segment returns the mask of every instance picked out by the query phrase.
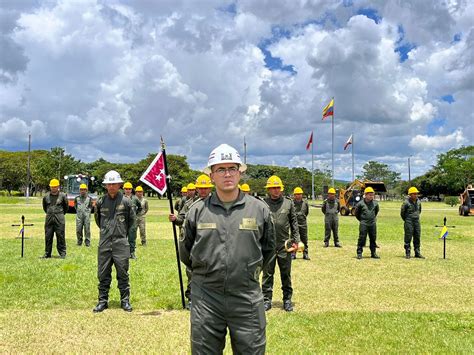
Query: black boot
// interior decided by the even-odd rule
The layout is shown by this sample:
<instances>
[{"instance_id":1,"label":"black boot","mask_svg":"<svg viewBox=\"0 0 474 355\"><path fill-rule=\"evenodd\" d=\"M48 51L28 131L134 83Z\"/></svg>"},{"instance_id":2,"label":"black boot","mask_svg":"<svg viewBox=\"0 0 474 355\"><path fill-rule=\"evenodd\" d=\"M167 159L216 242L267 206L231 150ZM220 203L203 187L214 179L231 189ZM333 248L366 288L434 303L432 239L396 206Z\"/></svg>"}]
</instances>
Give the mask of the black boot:
<instances>
[{"instance_id":1,"label":"black boot","mask_svg":"<svg viewBox=\"0 0 474 355\"><path fill-rule=\"evenodd\" d=\"M406 251L405 259L406 257L406 259L410 259L411 257L410 251Z\"/></svg>"},{"instance_id":2,"label":"black boot","mask_svg":"<svg viewBox=\"0 0 474 355\"><path fill-rule=\"evenodd\" d=\"M335 247L340 248L342 248L342 245L338 242L336 242L335 245Z\"/></svg>"},{"instance_id":3,"label":"black boot","mask_svg":"<svg viewBox=\"0 0 474 355\"><path fill-rule=\"evenodd\" d=\"M303 253L303 259L306 260L311 260L307 252L305 253Z\"/></svg>"},{"instance_id":4,"label":"black boot","mask_svg":"<svg viewBox=\"0 0 474 355\"><path fill-rule=\"evenodd\" d=\"M291 301L292 300L284 300L283 309L287 312L292 312L293 310L293 305Z\"/></svg>"},{"instance_id":5,"label":"black boot","mask_svg":"<svg viewBox=\"0 0 474 355\"><path fill-rule=\"evenodd\" d=\"M265 311L269 311L272 307L272 303L271 300L265 300L264 303L264 309Z\"/></svg>"},{"instance_id":6,"label":"black boot","mask_svg":"<svg viewBox=\"0 0 474 355\"><path fill-rule=\"evenodd\" d=\"M358 260L362 259L362 253L357 253L357 259L360 259Z\"/></svg>"},{"instance_id":7,"label":"black boot","mask_svg":"<svg viewBox=\"0 0 474 355\"><path fill-rule=\"evenodd\" d=\"M419 249L417 250L415 250L415 258L425 259L424 255L423 257Z\"/></svg>"},{"instance_id":8,"label":"black boot","mask_svg":"<svg viewBox=\"0 0 474 355\"><path fill-rule=\"evenodd\" d=\"M128 290L122 290L120 291L121 297L121 307L124 311L129 312L133 311L132 310L132 307L129 300L130 296L130 291Z\"/></svg>"},{"instance_id":9,"label":"black boot","mask_svg":"<svg viewBox=\"0 0 474 355\"><path fill-rule=\"evenodd\" d=\"M329 242L327 241L324 242L324 246L325 248L329 247Z\"/></svg>"},{"instance_id":10,"label":"black boot","mask_svg":"<svg viewBox=\"0 0 474 355\"><path fill-rule=\"evenodd\" d=\"M381 259L380 258L376 253L374 250L371 254L371 258L377 259Z\"/></svg>"},{"instance_id":11,"label":"black boot","mask_svg":"<svg viewBox=\"0 0 474 355\"><path fill-rule=\"evenodd\" d=\"M93 310L94 313L98 313L103 311L108 308L108 302L106 301L101 301L99 300L98 304L96 306Z\"/></svg>"}]
</instances>

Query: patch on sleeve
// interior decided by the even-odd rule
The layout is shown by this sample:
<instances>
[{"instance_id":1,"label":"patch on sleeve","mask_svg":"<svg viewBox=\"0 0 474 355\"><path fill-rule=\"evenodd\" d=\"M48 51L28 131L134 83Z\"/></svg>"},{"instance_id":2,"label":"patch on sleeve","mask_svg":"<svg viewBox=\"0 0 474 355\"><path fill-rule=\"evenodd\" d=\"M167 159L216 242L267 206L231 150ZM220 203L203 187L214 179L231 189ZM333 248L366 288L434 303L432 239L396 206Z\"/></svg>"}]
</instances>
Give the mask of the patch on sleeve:
<instances>
[{"instance_id":1,"label":"patch on sleeve","mask_svg":"<svg viewBox=\"0 0 474 355\"><path fill-rule=\"evenodd\" d=\"M199 230L210 229L217 229L217 224L215 223L198 223L197 225L197 229Z\"/></svg>"},{"instance_id":2,"label":"patch on sleeve","mask_svg":"<svg viewBox=\"0 0 474 355\"><path fill-rule=\"evenodd\" d=\"M258 230L257 221L256 223L256 218L243 218L241 224L239 225L239 229L242 230Z\"/></svg>"}]
</instances>

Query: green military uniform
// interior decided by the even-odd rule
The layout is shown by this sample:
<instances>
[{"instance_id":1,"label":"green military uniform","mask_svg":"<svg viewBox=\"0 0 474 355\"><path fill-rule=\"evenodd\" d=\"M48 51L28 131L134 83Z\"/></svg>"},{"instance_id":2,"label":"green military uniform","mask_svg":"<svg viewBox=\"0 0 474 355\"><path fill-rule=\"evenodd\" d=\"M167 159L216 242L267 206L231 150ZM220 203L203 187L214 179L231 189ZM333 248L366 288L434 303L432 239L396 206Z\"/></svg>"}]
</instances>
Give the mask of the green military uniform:
<instances>
[{"instance_id":1,"label":"green military uniform","mask_svg":"<svg viewBox=\"0 0 474 355\"><path fill-rule=\"evenodd\" d=\"M367 234L369 235L371 256L378 259L376 252L376 239L377 235L376 226L376 218L378 214L379 210L379 204L375 201L367 202L364 197L356 206L355 214L356 218L360 221L359 230L359 235L357 249L357 253L358 257L361 256L366 242Z\"/></svg>"},{"instance_id":2,"label":"green military uniform","mask_svg":"<svg viewBox=\"0 0 474 355\"><path fill-rule=\"evenodd\" d=\"M175 201L174 210L178 212L181 210L188 199L187 196L183 196L183 197L178 198L176 202Z\"/></svg>"},{"instance_id":3,"label":"green military uniform","mask_svg":"<svg viewBox=\"0 0 474 355\"><path fill-rule=\"evenodd\" d=\"M130 249L130 254L134 253L136 248L137 226L137 221L135 217L132 227L131 227L129 235L128 234ZM135 215L139 215L141 212L141 208L142 210L141 204L139 200L135 195L131 195L129 198L131 202L133 211Z\"/></svg>"},{"instance_id":4,"label":"green military uniform","mask_svg":"<svg viewBox=\"0 0 474 355\"><path fill-rule=\"evenodd\" d=\"M137 212L137 226L140 232L140 236L141 242L142 245L146 245L146 215L149 209L148 201L143 197L140 199L137 197L141 205L141 210Z\"/></svg>"},{"instance_id":5,"label":"green military uniform","mask_svg":"<svg viewBox=\"0 0 474 355\"><path fill-rule=\"evenodd\" d=\"M90 230L90 218L91 212L93 208L92 202L92 198L87 194L84 196L79 195L75 197L74 201L74 205L76 212L76 228L77 244L81 246L84 238L86 246L90 246L91 237Z\"/></svg>"},{"instance_id":6,"label":"green military uniform","mask_svg":"<svg viewBox=\"0 0 474 355\"><path fill-rule=\"evenodd\" d=\"M56 234L57 242L57 251L62 259L66 256L65 226L65 219L64 215L68 212L68 204L67 195L62 192L58 192L58 194L54 195L49 192L43 197L42 203L43 209L46 214L45 221L45 258L50 258L52 253L52 249L54 234Z\"/></svg>"},{"instance_id":7,"label":"green military uniform","mask_svg":"<svg viewBox=\"0 0 474 355\"><path fill-rule=\"evenodd\" d=\"M308 258L308 236L307 217L309 213L309 206L307 201L303 200L299 201L293 200L295 208L298 224L299 234L301 240L304 244L303 258Z\"/></svg>"},{"instance_id":8,"label":"green military uniform","mask_svg":"<svg viewBox=\"0 0 474 355\"><path fill-rule=\"evenodd\" d=\"M108 302L108 295L112 278L111 274L112 270L112 265L115 265L118 286L122 302L129 301L130 294L129 275L129 265L130 249L128 237L132 228L135 223L136 216L129 198L125 196L119 191L113 200L108 194L98 199L96 206L94 215L97 226L100 228L100 237L98 249L98 256L99 302Z\"/></svg>"},{"instance_id":9,"label":"green military uniform","mask_svg":"<svg viewBox=\"0 0 474 355\"><path fill-rule=\"evenodd\" d=\"M179 227L180 231L180 237L181 239L183 233L183 229L182 228L185 220L186 214L194 203L195 202L200 199L199 195L194 197L186 200L180 210L176 220L174 223ZM187 286L185 292L185 296L188 300L189 303L191 300L191 286L192 272L191 268L187 267L186 268L187 282Z\"/></svg>"},{"instance_id":10,"label":"green military uniform","mask_svg":"<svg viewBox=\"0 0 474 355\"><path fill-rule=\"evenodd\" d=\"M291 281L291 253L286 252L284 243L291 237L292 242L296 243L300 242L297 217L294 205L291 199L281 196L275 200L268 197L263 200L269 205L275 226L275 249L273 252L273 256L268 265L263 271L262 284L262 289L265 301L271 304L273 294L274 274L277 261L280 271L283 295L283 301L291 301L293 291Z\"/></svg>"},{"instance_id":11,"label":"green military uniform","mask_svg":"<svg viewBox=\"0 0 474 355\"><path fill-rule=\"evenodd\" d=\"M404 245L406 253L409 257L410 253L412 237L413 239L413 244L416 258L417 257L421 256L420 250L421 240L421 235L420 216L422 208L421 205L421 201L417 198L414 202L409 198L401 205L401 217L404 221Z\"/></svg>"},{"instance_id":12,"label":"green military uniform","mask_svg":"<svg viewBox=\"0 0 474 355\"><path fill-rule=\"evenodd\" d=\"M233 352L237 354L264 354L266 343L265 329L266 323L262 293L259 282L260 271L266 264L274 251L274 230L269 209L263 202L240 192L238 198L232 204L222 203L216 193L192 205L186 216L183 234L180 240L180 255L182 262L192 269L191 345L193 354L221 354L225 345L226 329L229 327Z\"/></svg>"},{"instance_id":13,"label":"green military uniform","mask_svg":"<svg viewBox=\"0 0 474 355\"><path fill-rule=\"evenodd\" d=\"M325 235L324 242L327 247L331 236L331 230L332 232L335 246L339 246L338 227L338 214L340 210L340 202L336 199L333 200L327 199L323 202L321 209L325 216L324 221L325 219Z\"/></svg>"}]
</instances>

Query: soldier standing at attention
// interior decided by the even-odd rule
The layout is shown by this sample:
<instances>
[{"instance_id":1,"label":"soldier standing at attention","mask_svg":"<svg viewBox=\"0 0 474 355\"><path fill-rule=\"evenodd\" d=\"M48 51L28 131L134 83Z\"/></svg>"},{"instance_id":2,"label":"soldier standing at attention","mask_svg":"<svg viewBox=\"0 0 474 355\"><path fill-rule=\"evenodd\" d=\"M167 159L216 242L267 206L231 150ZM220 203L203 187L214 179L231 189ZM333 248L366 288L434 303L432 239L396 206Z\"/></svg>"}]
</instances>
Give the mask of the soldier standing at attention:
<instances>
[{"instance_id":1,"label":"soldier standing at attention","mask_svg":"<svg viewBox=\"0 0 474 355\"><path fill-rule=\"evenodd\" d=\"M405 200L401 207L401 217L404 222L404 245L407 259L410 259L411 255L411 244L412 238L415 254L415 258L419 258L424 259L420 252L421 238L420 216L422 207L421 206L421 202L418 198L418 194L419 192L416 187L410 187L408 191L409 198Z\"/></svg>"},{"instance_id":2,"label":"soldier standing at attention","mask_svg":"<svg viewBox=\"0 0 474 355\"><path fill-rule=\"evenodd\" d=\"M181 197L177 199L174 206L174 210L178 211L179 212L184 205L187 199L187 187L185 186L181 188Z\"/></svg>"},{"instance_id":3,"label":"soldier standing at attention","mask_svg":"<svg viewBox=\"0 0 474 355\"><path fill-rule=\"evenodd\" d=\"M301 187L296 187L293 192L294 199L293 200L297 217L298 222L298 226L300 238L304 245L303 259L310 260L308 253L308 236L307 217L309 213L309 206L307 201L303 200L303 191ZM292 255L296 258L296 251Z\"/></svg>"},{"instance_id":4,"label":"soldier standing at attention","mask_svg":"<svg viewBox=\"0 0 474 355\"><path fill-rule=\"evenodd\" d=\"M360 221L359 230L359 236L357 250L357 259L362 259L363 248L366 242L367 234L369 235L370 244L371 258L379 259L380 258L376 253L376 239L377 235L376 226L376 220L379 210L379 205L374 199L374 191L372 187L367 187L364 191L364 198L356 205L355 216Z\"/></svg>"},{"instance_id":5,"label":"soldier standing at attention","mask_svg":"<svg viewBox=\"0 0 474 355\"><path fill-rule=\"evenodd\" d=\"M189 183L187 186L187 199L182 208L178 211L178 215L173 214L169 214L169 221L172 222L179 227L180 231L180 237L182 236L183 230L182 228L184 223L186 214L192 204L200 198L199 195L195 195L196 189L195 183ZM187 298L188 302L186 306L187 309L190 309L191 303L191 286L192 270L188 267L186 267L187 283L187 287L185 291L185 297Z\"/></svg>"},{"instance_id":6,"label":"soldier standing at attention","mask_svg":"<svg viewBox=\"0 0 474 355\"><path fill-rule=\"evenodd\" d=\"M130 302L129 265L130 249L128 237L135 223L136 216L129 198L123 195L120 189L123 182L118 172L111 170L105 176L103 182L107 190L107 194L99 198L96 204L94 215L97 226L100 228L100 239L98 249L98 278L99 282L98 289L99 293L97 306L93 310L95 313L103 311L108 308L108 295L112 278L112 265L115 266L118 285L120 292L121 304L121 308L130 313L132 309Z\"/></svg>"},{"instance_id":7,"label":"soldier standing at attention","mask_svg":"<svg viewBox=\"0 0 474 355\"><path fill-rule=\"evenodd\" d=\"M146 237L146 215L149 209L148 201L144 198L143 194L143 190L142 186L138 186L135 191L136 196L140 203L141 204L141 208L140 212L137 212L137 226L139 230L140 233L141 243L142 246L146 246L147 242Z\"/></svg>"},{"instance_id":8,"label":"soldier standing at attention","mask_svg":"<svg viewBox=\"0 0 474 355\"><path fill-rule=\"evenodd\" d=\"M132 194L133 185L129 182L126 182L123 187L125 195L130 199L135 215L139 215L141 212L141 204L137 197ZM134 225L133 225L129 235L130 255L130 259L137 259L135 254L136 246L137 228L136 219L134 219Z\"/></svg>"},{"instance_id":9,"label":"soldier standing at attention","mask_svg":"<svg viewBox=\"0 0 474 355\"><path fill-rule=\"evenodd\" d=\"M60 257L63 260L66 256L65 225L65 219L64 215L68 212L68 202L66 194L59 191L60 187L59 180L55 179L51 179L49 184L50 190L43 198L42 203L43 209L46 214L45 221L45 253L41 258L51 258L54 235L56 233L57 245L57 250Z\"/></svg>"},{"instance_id":10,"label":"soldier standing at attention","mask_svg":"<svg viewBox=\"0 0 474 355\"><path fill-rule=\"evenodd\" d=\"M89 248L91 240L90 229L90 220L91 212L93 208L92 202L92 198L88 194L88 189L86 184L80 184L80 195L76 196L74 200L74 205L76 212L76 227L77 245L81 246L83 242L83 236L85 240L85 246Z\"/></svg>"},{"instance_id":11,"label":"soldier standing at attention","mask_svg":"<svg viewBox=\"0 0 474 355\"><path fill-rule=\"evenodd\" d=\"M339 243L338 232L338 214L340 210L340 205L339 201L335 197L336 192L334 188L330 187L328 191L327 199L323 203L322 207L322 211L325 216L325 230L324 247L328 248L331 235L331 231L332 231L334 243L335 247L342 248L341 244Z\"/></svg>"},{"instance_id":12,"label":"soldier standing at attention","mask_svg":"<svg viewBox=\"0 0 474 355\"><path fill-rule=\"evenodd\" d=\"M267 181L266 188L269 196L264 200L270 208L275 226L275 249L273 252L273 256L268 265L263 271L262 284L262 289L264 297L264 304L266 312L272 308L272 301L274 278L275 268L278 261L281 279L283 295L283 307L285 311L289 312L293 311L293 305L291 300L293 292L291 281L291 253L287 252L284 244L289 240L293 243L299 244L300 240L297 217L294 205L291 199L284 197L282 193L284 187L281 180L278 176L271 176Z\"/></svg>"},{"instance_id":13,"label":"soldier standing at attention","mask_svg":"<svg viewBox=\"0 0 474 355\"><path fill-rule=\"evenodd\" d=\"M205 199L195 202L187 213L184 228L184 232L180 240L180 255L182 262L192 269L191 350L193 354L223 354L227 329L229 330L233 354L264 354L266 345L266 323L262 293L259 282L259 276L261 269L267 262L274 250L274 231L269 209L263 202L240 192L238 186L241 175L246 169L246 165L242 163L239 153L231 147L223 143L211 152L205 172L209 174L216 188L216 193Z\"/></svg>"}]
</instances>

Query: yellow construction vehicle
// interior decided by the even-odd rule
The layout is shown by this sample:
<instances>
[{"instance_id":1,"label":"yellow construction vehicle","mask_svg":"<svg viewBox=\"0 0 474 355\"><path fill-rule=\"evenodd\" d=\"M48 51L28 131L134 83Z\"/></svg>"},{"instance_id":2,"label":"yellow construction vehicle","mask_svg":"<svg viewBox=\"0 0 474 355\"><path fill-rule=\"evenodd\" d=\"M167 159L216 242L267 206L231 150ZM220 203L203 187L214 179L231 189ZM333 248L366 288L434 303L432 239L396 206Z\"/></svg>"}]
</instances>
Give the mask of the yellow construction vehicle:
<instances>
[{"instance_id":1,"label":"yellow construction vehicle","mask_svg":"<svg viewBox=\"0 0 474 355\"><path fill-rule=\"evenodd\" d=\"M365 188L370 187L374 189L375 193L385 192L387 191L384 182L376 182L368 180L361 180L355 179L346 189L340 188L339 193L340 213L342 216L355 215L355 205L360 201L363 196L363 192Z\"/></svg>"},{"instance_id":2,"label":"yellow construction vehicle","mask_svg":"<svg viewBox=\"0 0 474 355\"><path fill-rule=\"evenodd\" d=\"M472 188L472 185L468 185L468 186L462 194L460 194L460 198L459 215L464 216L474 215L474 188Z\"/></svg>"}]
</instances>

